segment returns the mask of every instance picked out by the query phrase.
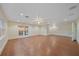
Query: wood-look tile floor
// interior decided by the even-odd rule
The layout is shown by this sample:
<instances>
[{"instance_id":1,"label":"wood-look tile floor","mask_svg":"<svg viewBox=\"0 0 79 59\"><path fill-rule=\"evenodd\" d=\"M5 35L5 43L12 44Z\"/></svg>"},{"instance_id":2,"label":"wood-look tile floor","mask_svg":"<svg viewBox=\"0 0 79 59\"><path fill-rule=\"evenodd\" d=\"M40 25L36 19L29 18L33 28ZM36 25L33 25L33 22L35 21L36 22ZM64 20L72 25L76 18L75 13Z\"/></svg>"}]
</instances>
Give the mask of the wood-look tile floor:
<instances>
[{"instance_id":1,"label":"wood-look tile floor","mask_svg":"<svg viewBox=\"0 0 79 59\"><path fill-rule=\"evenodd\" d=\"M71 38L67 37L59 36L52 35L46 36L38 35L36 36L32 36L30 37L17 39L9 40L4 49L2 53L2 56L79 56L79 45L76 43L72 42Z\"/></svg>"}]
</instances>

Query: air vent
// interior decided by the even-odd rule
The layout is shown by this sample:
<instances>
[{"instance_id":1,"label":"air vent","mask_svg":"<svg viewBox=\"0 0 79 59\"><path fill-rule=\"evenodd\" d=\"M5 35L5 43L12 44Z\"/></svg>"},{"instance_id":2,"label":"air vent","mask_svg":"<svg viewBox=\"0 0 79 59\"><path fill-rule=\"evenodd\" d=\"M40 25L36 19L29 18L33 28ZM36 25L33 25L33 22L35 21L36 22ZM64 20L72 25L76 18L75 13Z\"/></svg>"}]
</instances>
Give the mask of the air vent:
<instances>
[{"instance_id":1,"label":"air vent","mask_svg":"<svg viewBox=\"0 0 79 59\"><path fill-rule=\"evenodd\" d=\"M71 7L70 6L69 10L72 10L78 7L75 5Z\"/></svg>"},{"instance_id":2,"label":"air vent","mask_svg":"<svg viewBox=\"0 0 79 59\"><path fill-rule=\"evenodd\" d=\"M25 16L25 18L29 18L29 16Z\"/></svg>"}]
</instances>

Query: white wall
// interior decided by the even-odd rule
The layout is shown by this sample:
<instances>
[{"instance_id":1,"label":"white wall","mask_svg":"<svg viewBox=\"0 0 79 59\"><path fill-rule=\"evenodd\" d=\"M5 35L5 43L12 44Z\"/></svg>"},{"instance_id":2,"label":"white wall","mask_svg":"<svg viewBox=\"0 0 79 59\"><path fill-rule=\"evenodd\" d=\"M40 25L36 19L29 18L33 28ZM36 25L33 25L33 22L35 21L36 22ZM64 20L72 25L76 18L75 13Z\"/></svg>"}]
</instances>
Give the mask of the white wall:
<instances>
[{"instance_id":1,"label":"white wall","mask_svg":"<svg viewBox=\"0 0 79 59\"><path fill-rule=\"evenodd\" d=\"M52 34L59 35L72 37L72 23L64 23L60 25L56 25L58 26L58 29L56 31L50 30L48 31L49 33L48 34ZM37 26L29 25L27 26L29 26L28 29L28 35L26 37L34 35L47 35L47 30L47 26L42 26L41 28ZM18 35L18 26L17 28L18 24L14 22L8 22L8 39L13 39L21 37ZM49 25L49 27L50 27L50 26ZM25 36L24 35L24 37L25 37Z\"/></svg>"},{"instance_id":2,"label":"white wall","mask_svg":"<svg viewBox=\"0 0 79 59\"><path fill-rule=\"evenodd\" d=\"M0 36L0 55L1 53L4 48L4 47L6 44L8 40L7 37L7 22L3 12L2 11L2 10L0 5L0 20L4 21L5 22L4 26L6 29L4 35Z\"/></svg>"},{"instance_id":3,"label":"white wall","mask_svg":"<svg viewBox=\"0 0 79 59\"><path fill-rule=\"evenodd\" d=\"M53 30L49 30L49 34L54 34L59 35L72 37L72 23L67 22L65 23L57 24L56 27L57 25L57 29L55 30L51 29Z\"/></svg>"},{"instance_id":4,"label":"white wall","mask_svg":"<svg viewBox=\"0 0 79 59\"><path fill-rule=\"evenodd\" d=\"M46 26L38 27L39 26L27 25L29 26L28 29L28 35L22 37L26 37L34 35L46 35L47 33L47 31ZM18 24L14 22L10 22L9 20L8 25L8 39L13 39L18 38L23 36L19 36L18 33Z\"/></svg>"},{"instance_id":5,"label":"white wall","mask_svg":"<svg viewBox=\"0 0 79 59\"><path fill-rule=\"evenodd\" d=\"M47 35L47 31L46 26L39 27L37 26L31 26L30 24L29 29L29 36L34 35Z\"/></svg>"},{"instance_id":6,"label":"white wall","mask_svg":"<svg viewBox=\"0 0 79 59\"><path fill-rule=\"evenodd\" d=\"M13 22L9 22L8 20L8 39L13 39L18 38L18 31L17 24Z\"/></svg>"}]
</instances>

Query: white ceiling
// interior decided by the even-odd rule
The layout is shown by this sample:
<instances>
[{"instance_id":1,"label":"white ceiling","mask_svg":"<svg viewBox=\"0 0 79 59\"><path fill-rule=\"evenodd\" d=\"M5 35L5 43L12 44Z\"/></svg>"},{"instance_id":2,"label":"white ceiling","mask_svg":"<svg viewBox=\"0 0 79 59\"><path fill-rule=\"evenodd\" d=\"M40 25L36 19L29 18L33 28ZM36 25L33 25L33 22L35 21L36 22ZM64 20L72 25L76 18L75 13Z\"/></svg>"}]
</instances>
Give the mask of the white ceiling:
<instances>
[{"instance_id":1,"label":"white ceiling","mask_svg":"<svg viewBox=\"0 0 79 59\"><path fill-rule=\"evenodd\" d=\"M53 23L57 22L56 23L64 22L64 20L70 21L77 20L75 19L79 18L79 4L75 3L76 4L72 4L68 3L70 4L66 3L61 4L55 3L36 3L38 4L34 3L35 4L31 3L24 3L26 4L22 3L18 3L14 4L16 3L11 4L13 3L7 4L3 3L5 4L1 4L2 7L4 12L9 19L11 20L18 21L18 20L28 22L30 22L34 19L32 18L36 18L38 16L45 19L43 20L45 21L49 21L47 22L51 23L55 22ZM21 13L25 14L22 16L19 14ZM26 16L30 16L28 18L24 17ZM75 6L77 7L72 7Z\"/></svg>"}]
</instances>

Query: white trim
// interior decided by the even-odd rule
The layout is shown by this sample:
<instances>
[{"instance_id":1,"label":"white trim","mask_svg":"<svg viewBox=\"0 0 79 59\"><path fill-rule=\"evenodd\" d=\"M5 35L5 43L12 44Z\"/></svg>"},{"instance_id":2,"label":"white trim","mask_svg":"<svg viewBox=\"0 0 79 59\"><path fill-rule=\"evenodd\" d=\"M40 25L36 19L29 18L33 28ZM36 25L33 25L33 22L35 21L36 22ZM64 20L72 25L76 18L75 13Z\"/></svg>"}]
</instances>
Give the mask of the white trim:
<instances>
[{"instance_id":1,"label":"white trim","mask_svg":"<svg viewBox=\"0 0 79 59\"><path fill-rule=\"evenodd\" d=\"M7 32L7 23L5 23L5 29L6 27L5 36L4 34L1 38L2 41L4 39L5 40L3 44L0 49L0 56L5 46L8 41Z\"/></svg>"},{"instance_id":2,"label":"white trim","mask_svg":"<svg viewBox=\"0 0 79 59\"><path fill-rule=\"evenodd\" d=\"M8 40L6 38L5 41L1 48L0 49L0 56Z\"/></svg>"},{"instance_id":3,"label":"white trim","mask_svg":"<svg viewBox=\"0 0 79 59\"><path fill-rule=\"evenodd\" d=\"M58 35L63 36L72 37L72 35L62 34L55 33L51 34L47 34L50 35Z\"/></svg>"},{"instance_id":4,"label":"white trim","mask_svg":"<svg viewBox=\"0 0 79 59\"><path fill-rule=\"evenodd\" d=\"M78 45L79 44L79 40L77 40Z\"/></svg>"},{"instance_id":5,"label":"white trim","mask_svg":"<svg viewBox=\"0 0 79 59\"><path fill-rule=\"evenodd\" d=\"M6 36L4 35L0 37L0 41L1 40Z\"/></svg>"}]
</instances>

